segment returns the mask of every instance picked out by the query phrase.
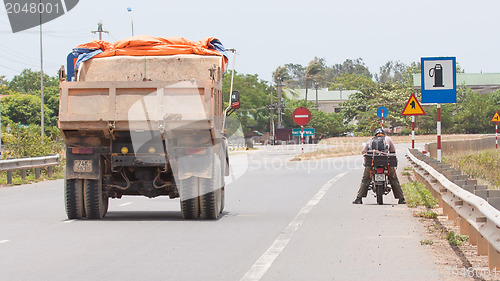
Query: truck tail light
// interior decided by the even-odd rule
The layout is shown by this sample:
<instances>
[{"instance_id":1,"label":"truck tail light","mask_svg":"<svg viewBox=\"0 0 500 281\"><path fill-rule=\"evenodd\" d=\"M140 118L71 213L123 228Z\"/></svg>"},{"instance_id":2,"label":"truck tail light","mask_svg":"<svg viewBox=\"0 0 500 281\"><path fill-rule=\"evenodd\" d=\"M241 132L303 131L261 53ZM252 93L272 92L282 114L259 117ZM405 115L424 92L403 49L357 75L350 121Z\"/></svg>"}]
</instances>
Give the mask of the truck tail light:
<instances>
[{"instance_id":1,"label":"truck tail light","mask_svg":"<svg viewBox=\"0 0 500 281\"><path fill-rule=\"evenodd\" d=\"M384 168L377 168L377 173L384 173Z\"/></svg>"},{"instance_id":2,"label":"truck tail light","mask_svg":"<svg viewBox=\"0 0 500 281\"><path fill-rule=\"evenodd\" d=\"M73 147L72 149L72 153L75 154L93 154L93 148L83 147Z\"/></svg>"}]
</instances>

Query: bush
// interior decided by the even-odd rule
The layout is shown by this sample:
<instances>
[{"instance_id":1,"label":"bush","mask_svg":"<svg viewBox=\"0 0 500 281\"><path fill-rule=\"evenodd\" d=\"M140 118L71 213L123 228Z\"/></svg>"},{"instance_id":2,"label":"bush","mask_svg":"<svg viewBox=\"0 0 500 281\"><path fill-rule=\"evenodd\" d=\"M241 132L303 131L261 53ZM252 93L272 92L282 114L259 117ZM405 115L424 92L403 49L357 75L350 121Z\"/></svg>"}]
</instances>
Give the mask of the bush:
<instances>
[{"instance_id":1,"label":"bush","mask_svg":"<svg viewBox=\"0 0 500 281\"><path fill-rule=\"evenodd\" d=\"M45 134L42 140L40 126L36 125L32 125L26 126L13 124L11 133L4 136L5 147L6 152L3 155L3 159L10 158L32 157L52 155L61 152L63 149L63 142L58 140L58 136L54 130L50 130L51 135Z\"/></svg>"}]
</instances>

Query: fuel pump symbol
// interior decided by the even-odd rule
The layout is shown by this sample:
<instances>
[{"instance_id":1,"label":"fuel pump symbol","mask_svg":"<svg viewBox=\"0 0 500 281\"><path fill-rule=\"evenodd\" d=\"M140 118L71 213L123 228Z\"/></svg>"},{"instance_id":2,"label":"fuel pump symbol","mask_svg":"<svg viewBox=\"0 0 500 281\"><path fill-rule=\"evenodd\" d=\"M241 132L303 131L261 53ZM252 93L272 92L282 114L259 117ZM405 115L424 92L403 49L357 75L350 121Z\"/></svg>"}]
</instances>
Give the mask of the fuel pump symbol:
<instances>
[{"instance_id":1,"label":"fuel pump symbol","mask_svg":"<svg viewBox=\"0 0 500 281\"><path fill-rule=\"evenodd\" d=\"M433 87L444 87L443 82L443 72L442 65L440 64L436 64L435 67L430 69L429 71L429 75L430 77L434 77L434 83Z\"/></svg>"}]
</instances>

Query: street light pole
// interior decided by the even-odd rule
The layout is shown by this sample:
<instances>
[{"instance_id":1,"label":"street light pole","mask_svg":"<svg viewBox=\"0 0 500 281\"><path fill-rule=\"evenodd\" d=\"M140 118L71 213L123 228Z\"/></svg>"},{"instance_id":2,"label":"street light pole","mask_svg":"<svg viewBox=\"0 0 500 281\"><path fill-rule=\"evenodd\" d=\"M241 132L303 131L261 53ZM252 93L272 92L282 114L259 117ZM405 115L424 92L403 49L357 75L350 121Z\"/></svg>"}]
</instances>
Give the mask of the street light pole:
<instances>
[{"instance_id":1,"label":"street light pole","mask_svg":"<svg viewBox=\"0 0 500 281\"><path fill-rule=\"evenodd\" d=\"M44 76L43 67L43 50L42 29L42 13L40 13L40 47L41 67L40 75L41 95L41 135L42 141L43 143L44 133L44 93L43 74ZM42 4L42 0L40 0L39 3Z\"/></svg>"},{"instance_id":2,"label":"street light pole","mask_svg":"<svg viewBox=\"0 0 500 281\"><path fill-rule=\"evenodd\" d=\"M132 36L134 36L134 29L133 22L132 11L131 7L128 7L127 10L129 13L131 17L131 26Z\"/></svg>"}]
</instances>

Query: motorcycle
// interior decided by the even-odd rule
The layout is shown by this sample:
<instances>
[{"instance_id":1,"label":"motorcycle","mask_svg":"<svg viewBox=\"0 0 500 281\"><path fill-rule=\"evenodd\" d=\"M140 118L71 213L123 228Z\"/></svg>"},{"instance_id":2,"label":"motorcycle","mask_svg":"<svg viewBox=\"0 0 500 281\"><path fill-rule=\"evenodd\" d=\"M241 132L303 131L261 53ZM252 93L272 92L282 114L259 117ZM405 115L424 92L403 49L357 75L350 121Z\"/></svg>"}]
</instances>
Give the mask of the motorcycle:
<instances>
[{"instance_id":1,"label":"motorcycle","mask_svg":"<svg viewBox=\"0 0 500 281\"><path fill-rule=\"evenodd\" d=\"M389 179L389 167L397 167L397 159L395 153L388 153L377 151L368 151L365 155L365 166L371 166L370 173L371 181L369 185L369 190L374 192L377 200L377 204L383 205L383 196L389 194L392 189Z\"/></svg>"}]
</instances>

